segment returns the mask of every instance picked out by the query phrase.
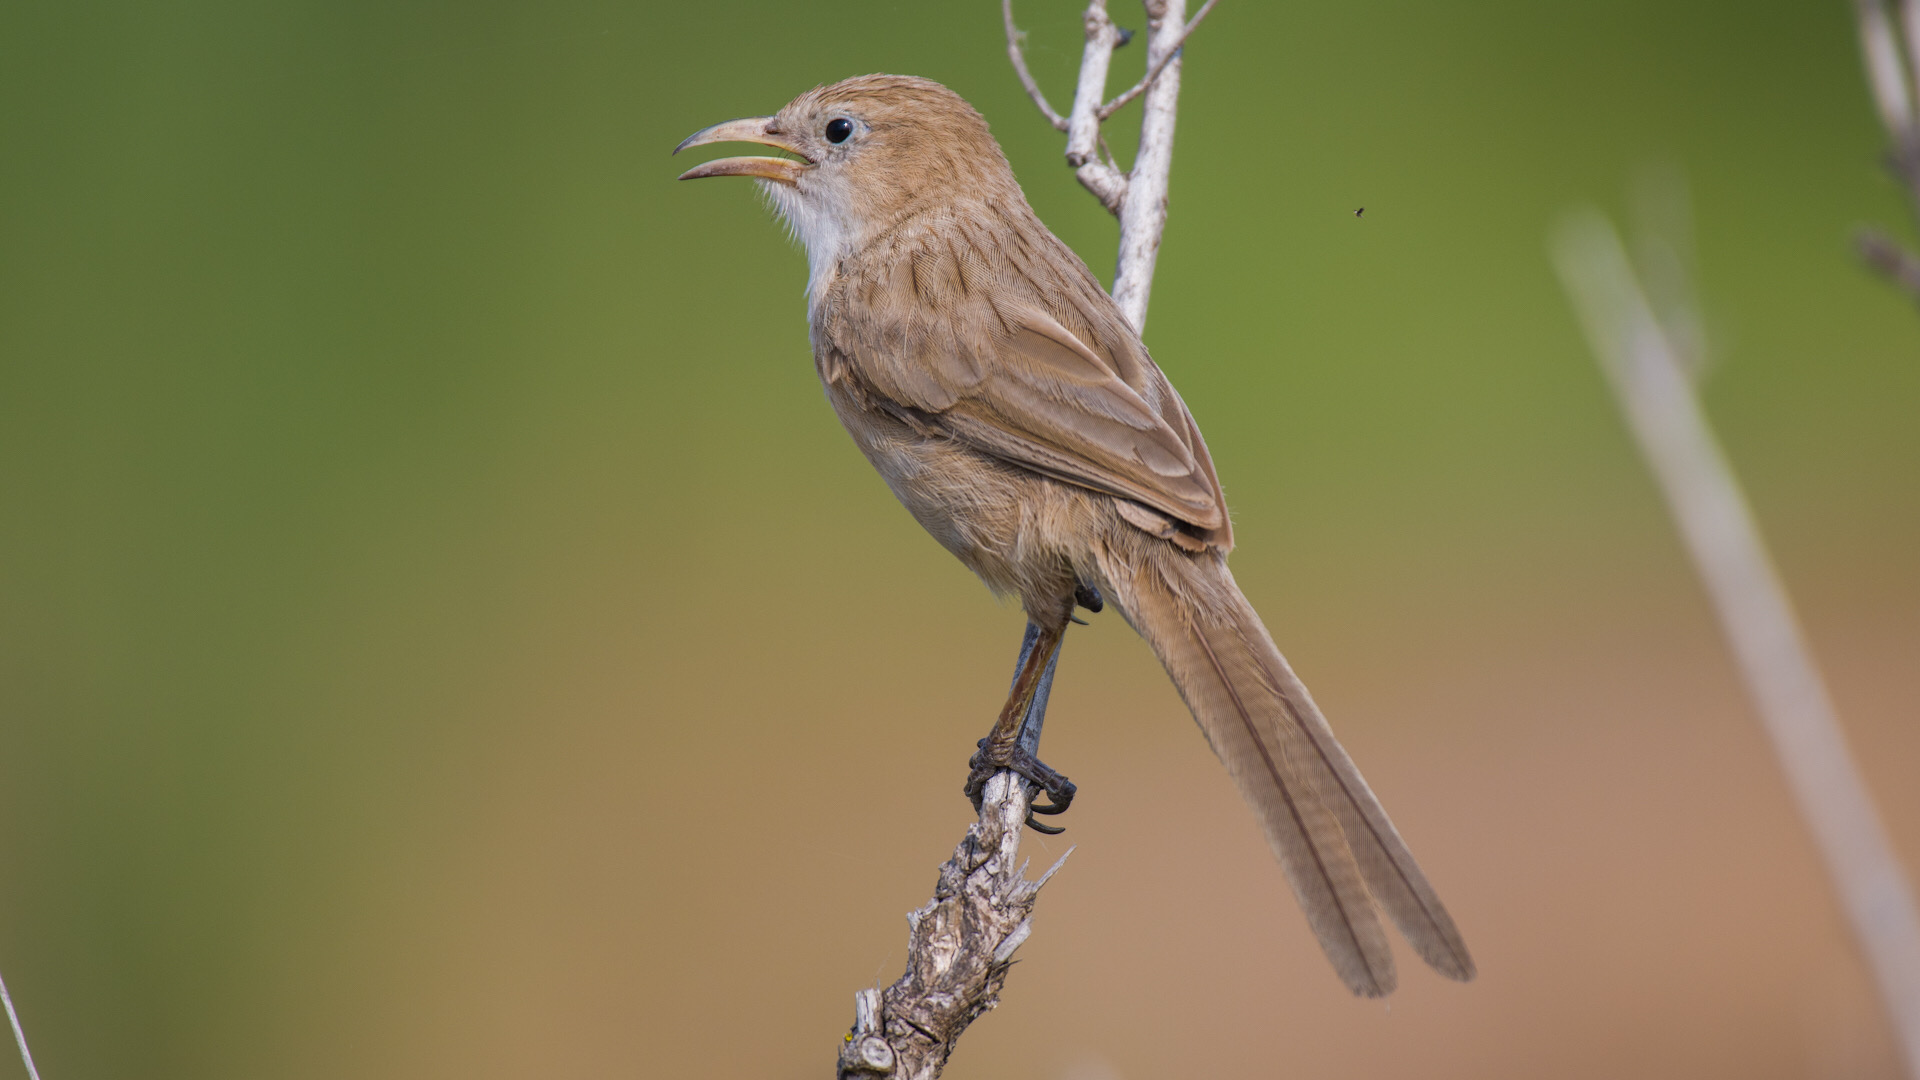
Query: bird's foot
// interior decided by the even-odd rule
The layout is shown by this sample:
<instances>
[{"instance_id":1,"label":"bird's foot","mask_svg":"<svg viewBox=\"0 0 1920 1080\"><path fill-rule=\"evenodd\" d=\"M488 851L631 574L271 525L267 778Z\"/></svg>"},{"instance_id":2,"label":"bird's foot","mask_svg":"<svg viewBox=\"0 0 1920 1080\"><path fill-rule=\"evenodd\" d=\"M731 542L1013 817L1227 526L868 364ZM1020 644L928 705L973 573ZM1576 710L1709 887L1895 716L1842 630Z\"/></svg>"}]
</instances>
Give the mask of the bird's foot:
<instances>
[{"instance_id":1,"label":"bird's foot","mask_svg":"<svg viewBox=\"0 0 1920 1080\"><path fill-rule=\"evenodd\" d=\"M978 752L970 760L970 772L964 790L977 814L981 809L986 783L998 771L1012 771L1037 787L1049 798L1047 803L1034 802L1031 806L1025 823L1039 832L1054 835L1064 832L1064 828L1042 824L1034 820L1033 814L1056 815L1068 810L1077 790L1073 783L1016 743L1005 746L995 746L991 739L981 739Z\"/></svg>"},{"instance_id":2,"label":"bird's foot","mask_svg":"<svg viewBox=\"0 0 1920 1080\"><path fill-rule=\"evenodd\" d=\"M1097 586L1084 582L1077 582L1074 593L1076 605L1095 613L1101 612L1104 607L1104 599Z\"/></svg>"}]
</instances>

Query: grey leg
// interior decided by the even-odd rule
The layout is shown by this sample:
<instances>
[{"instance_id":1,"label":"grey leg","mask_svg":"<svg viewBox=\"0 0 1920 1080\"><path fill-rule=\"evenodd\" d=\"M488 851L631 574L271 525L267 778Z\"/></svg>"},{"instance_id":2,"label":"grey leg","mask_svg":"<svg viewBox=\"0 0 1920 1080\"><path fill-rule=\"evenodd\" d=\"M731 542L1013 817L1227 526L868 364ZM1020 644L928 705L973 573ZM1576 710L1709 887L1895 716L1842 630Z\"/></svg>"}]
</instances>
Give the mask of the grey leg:
<instances>
[{"instance_id":1,"label":"grey leg","mask_svg":"<svg viewBox=\"0 0 1920 1080\"><path fill-rule=\"evenodd\" d=\"M1059 657L1057 648L1041 677L1021 727L1018 745L1029 754L1037 756L1051 686ZM1028 622L1016 668L1016 680L1020 670L1024 667L1040 635L1039 626Z\"/></svg>"}]
</instances>

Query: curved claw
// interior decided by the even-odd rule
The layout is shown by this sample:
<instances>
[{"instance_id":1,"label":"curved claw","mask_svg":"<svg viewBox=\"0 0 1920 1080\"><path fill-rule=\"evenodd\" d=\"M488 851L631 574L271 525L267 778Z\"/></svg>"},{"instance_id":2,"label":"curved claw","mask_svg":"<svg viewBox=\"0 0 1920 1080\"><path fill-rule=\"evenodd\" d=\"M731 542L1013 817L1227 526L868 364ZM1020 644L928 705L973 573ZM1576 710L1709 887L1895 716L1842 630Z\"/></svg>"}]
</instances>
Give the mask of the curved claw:
<instances>
[{"instance_id":1,"label":"curved claw","mask_svg":"<svg viewBox=\"0 0 1920 1080\"><path fill-rule=\"evenodd\" d=\"M1064 826L1053 826L1036 821L1032 815L1036 812L1059 812L1057 811L1040 811L1036 808L1029 812L1025 824L1036 831L1046 835L1058 835L1066 831Z\"/></svg>"},{"instance_id":2,"label":"curved claw","mask_svg":"<svg viewBox=\"0 0 1920 1080\"><path fill-rule=\"evenodd\" d=\"M1043 834L1056 835L1064 831L1061 827L1044 825L1035 820L1034 815L1057 815L1065 812L1073 801L1078 787L1017 745L997 747L989 737L978 741L979 752L969 761L969 776L963 788L977 815L981 811L986 784L991 777L1003 770L1011 771L1036 788L1033 801L1029 803L1025 823ZM1037 801L1042 793L1048 801Z\"/></svg>"}]
</instances>

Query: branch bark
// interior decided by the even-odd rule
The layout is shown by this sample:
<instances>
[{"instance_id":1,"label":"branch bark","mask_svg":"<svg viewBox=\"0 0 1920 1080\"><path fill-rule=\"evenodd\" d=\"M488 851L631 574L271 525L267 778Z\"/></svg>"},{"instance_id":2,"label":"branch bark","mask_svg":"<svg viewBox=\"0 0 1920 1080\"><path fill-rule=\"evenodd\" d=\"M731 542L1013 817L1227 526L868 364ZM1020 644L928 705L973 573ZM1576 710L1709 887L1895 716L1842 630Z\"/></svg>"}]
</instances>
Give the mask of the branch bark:
<instances>
[{"instance_id":1,"label":"branch bark","mask_svg":"<svg viewBox=\"0 0 1920 1080\"><path fill-rule=\"evenodd\" d=\"M1881 996L1911 1076L1920 1080L1920 920L1911 890L1845 741L1837 715L1736 478L1711 432L1678 350L1654 313L1611 224L1595 210L1568 220L1555 241L1556 265L1703 581L1803 819L1807 822Z\"/></svg>"},{"instance_id":2,"label":"branch bark","mask_svg":"<svg viewBox=\"0 0 1920 1080\"><path fill-rule=\"evenodd\" d=\"M931 901L908 915L910 935L907 971L887 990L867 989L856 994L856 1019L843 1044L836 1073L841 1080L880 1077L921 1080L937 1077L969 1024L996 1005L1015 951L1030 935L1033 908L1039 890L1065 862L1066 854L1038 880L1027 880L1018 848L1034 790L1027 783L1008 771L989 779L980 815L940 871Z\"/></svg>"}]
</instances>

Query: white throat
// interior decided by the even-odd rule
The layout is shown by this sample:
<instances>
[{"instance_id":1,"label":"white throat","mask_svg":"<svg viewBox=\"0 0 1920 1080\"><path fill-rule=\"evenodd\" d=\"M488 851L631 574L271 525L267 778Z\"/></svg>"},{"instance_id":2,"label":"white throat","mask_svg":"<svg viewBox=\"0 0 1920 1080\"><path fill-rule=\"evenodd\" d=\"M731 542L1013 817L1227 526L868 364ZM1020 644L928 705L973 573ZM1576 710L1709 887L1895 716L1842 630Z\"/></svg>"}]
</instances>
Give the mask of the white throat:
<instances>
[{"instance_id":1,"label":"white throat","mask_svg":"<svg viewBox=\"0 0 1920 1080\"><path fill-rule=\"evenodd\" d=\"M838 185L814 183L804 192L791 185L760 180L759 186L794 236L805 248L809 263L808 295L810 312L837 274L840 262L857 250L860 231L858 220L841 196Z\"/></svg>"}]
</instances>

